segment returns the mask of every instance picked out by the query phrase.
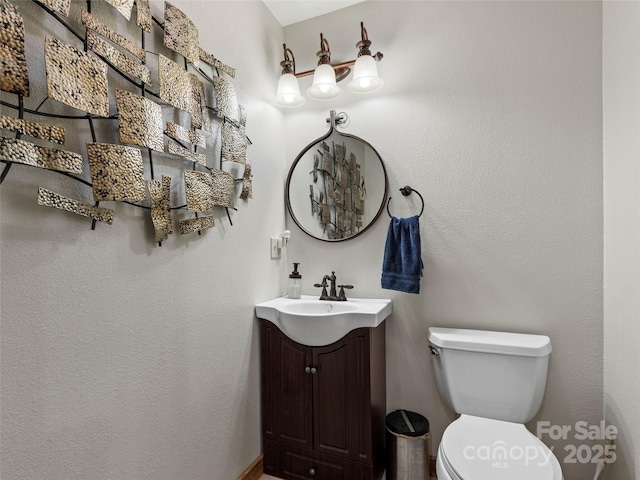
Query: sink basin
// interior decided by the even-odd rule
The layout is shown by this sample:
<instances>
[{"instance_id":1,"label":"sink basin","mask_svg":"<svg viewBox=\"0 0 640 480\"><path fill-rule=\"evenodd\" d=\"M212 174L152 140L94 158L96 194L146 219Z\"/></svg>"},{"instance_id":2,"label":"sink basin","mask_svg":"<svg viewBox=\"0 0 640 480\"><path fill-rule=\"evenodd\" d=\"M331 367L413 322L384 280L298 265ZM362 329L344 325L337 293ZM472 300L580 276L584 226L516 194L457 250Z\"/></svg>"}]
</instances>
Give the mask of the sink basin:
<instances>
[{"instance_id":1,"label":"sink basin","mask_svg":"<svg viewBox=\"0 0 640 480\"><path fill-rule=\"evenodd\" d=\"M273 322L283 333L296 342L310 346L321 346L330 344L340 339L354 329L365 327L373 328L381 324L392 312L391 299L367 299L351 298L345 302L333 301L320 301L316 296L302 295L300 299L291 299L287 297L281 297L258 304L255 308L257 317Z\"/></svg>"}]
</instances>

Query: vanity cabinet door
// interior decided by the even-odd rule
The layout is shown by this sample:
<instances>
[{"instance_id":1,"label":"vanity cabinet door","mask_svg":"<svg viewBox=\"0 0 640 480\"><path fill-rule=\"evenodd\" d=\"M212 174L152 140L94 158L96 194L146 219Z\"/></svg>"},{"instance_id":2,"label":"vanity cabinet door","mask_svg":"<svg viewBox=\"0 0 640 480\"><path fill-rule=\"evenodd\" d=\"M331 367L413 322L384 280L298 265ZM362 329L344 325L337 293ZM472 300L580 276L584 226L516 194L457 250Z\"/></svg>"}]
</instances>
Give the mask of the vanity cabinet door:
<instances>
[{"instance_id":1,"label":"vanity cabinet door","mask_svg":"<svg viewBox=\"0 0 640 480\"><path fill-rule=\"evenodd\" d=\"M360 461L370 460L369 426L367 421L370 417L368 351L369 338L368 329L359 329L350 333L341 340L326 347L316 347L312 348L313 364L316 368L316 372L313 376L314 447L317 451L329 454L342 456Z\"/></svg>"},{"instance_id":2,"label":"vanity cabinet door","mask_svg":"<svg viewBox=\"0 0 640 480\"><path fill-rule=\"evenodd\" d=\"M262 325L262 392L263 431L266 438L306 448L313 448L312 411L312 375L309 370L312 364L311 348L293 342L271 323L264 321Z\"/></svg>"}]
</instances>

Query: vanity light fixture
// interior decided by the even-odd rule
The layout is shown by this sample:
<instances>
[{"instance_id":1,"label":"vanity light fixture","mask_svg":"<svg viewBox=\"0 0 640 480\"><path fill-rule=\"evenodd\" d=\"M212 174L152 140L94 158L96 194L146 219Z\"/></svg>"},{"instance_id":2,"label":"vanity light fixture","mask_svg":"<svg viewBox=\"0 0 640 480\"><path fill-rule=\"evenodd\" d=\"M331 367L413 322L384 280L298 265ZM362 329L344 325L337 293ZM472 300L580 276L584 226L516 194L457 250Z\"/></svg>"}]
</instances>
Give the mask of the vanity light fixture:
<instances>
[{"instance_id":1,"label":"vanity light fixture","mask_svg":"<svg viewBox=\"0 0 640 480\"><path fill-rule=\"evenodd\" d=\"M372 56L370 49L371 42L368 38L368 32L361 21L361 40L355 45L358 49L358 59L331 65L331 53L329 43L321 32L320 37L320 49L317 53L318 59L318 65L315 70L310 70L299 73L295 72L295 58L290 48L283 44L284 60L279 64L283 67L276 95L276 104L286 107L296 107L302 105L306 99L300 94L298 78L313 75L313 82L311 87L307 89L307 95L311 98L318 100L329 100L337 98L342 90L335 84L347 77L351 71L350 66L354 66L354 73L352 81L348 84L348 88L352 93L362 94L374 92L380 89L384 84L383 80L378 77L376 61L380 61L384 55L379 52Z\"/></svg>"},{"instance_id":2,"label":"vanity light fixture","mask_svg":"<svg viewBox=\"0 0 640 480\"><path fill-rule=\"evenodd\" d=\"M295 75L295 58L292 51L283 44L284 54L284 60L279 64L283 67L281 76L278 82L278 86L276 96L276 103L281 106L290 107L294 107L301 106L305 101L304 97L300 94L300 91L297 77Z\"/></svg>"},{"instance_id":3,"label":"vanity light fixture","mask_svg":"<svg viewBox=\"0 0 640 480\"><path fill-rule=\"evenodd\" d=\"M316 53L319 59L318 64L313 75L313 82L311 87L307 91L307 95L313 99L322 100L330 100L338 97L342 91L336 84L336 72L330 63L331 52L329 44L326 38L320 32L320 51Z\"/></svg>"}]
</instances>

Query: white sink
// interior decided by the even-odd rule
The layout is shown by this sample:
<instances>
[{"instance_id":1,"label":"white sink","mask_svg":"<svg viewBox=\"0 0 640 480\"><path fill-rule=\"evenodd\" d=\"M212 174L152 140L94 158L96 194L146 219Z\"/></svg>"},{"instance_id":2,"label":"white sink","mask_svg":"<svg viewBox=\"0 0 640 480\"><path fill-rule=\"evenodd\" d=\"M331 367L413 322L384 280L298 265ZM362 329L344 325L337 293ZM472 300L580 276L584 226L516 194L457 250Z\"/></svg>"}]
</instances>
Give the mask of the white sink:
<instances>
[{"instance_id":1,"label":"white sink","mask_svg":"<svg viewBox=\"0 0 640 480\"><path fill-rule=\"evenodd\" d=\"M365 327L374 328L381 324L392 312L391 299L365 299L351 298L346 301L320 301L316 296L302 295L300 299L291 299L287 297L281 297L258 304L255 308L257 317L273 322L283 333L296 342L310 346L321 346L330 344L340 339L354 329Z\"/></svg>"}]
</instances>

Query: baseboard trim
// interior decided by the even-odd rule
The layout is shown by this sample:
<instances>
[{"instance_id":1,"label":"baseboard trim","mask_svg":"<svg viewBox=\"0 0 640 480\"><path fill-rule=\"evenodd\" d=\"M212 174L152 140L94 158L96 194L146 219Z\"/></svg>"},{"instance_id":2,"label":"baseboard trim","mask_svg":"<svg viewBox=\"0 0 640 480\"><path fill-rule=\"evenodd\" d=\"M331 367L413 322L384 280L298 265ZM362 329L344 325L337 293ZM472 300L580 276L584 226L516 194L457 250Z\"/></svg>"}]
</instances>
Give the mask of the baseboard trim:
<instances>
[{"instance_id":1,"label":"baseboard trim","mask_svg":"<svg viewBox=\"0 0 640 480\"><path fill-rule=\"evenodd\" d=\"M263 473L263 456L262 454L252 462L252 463L236 480L259 480Z\"/></svg>"},{"instance_id":2,"label":"baseboard trim","mask_svg":"<svg viewBox=\"0 0 640 480\"><path fill-rule=\"evenodd\" d=\"M263 456L262 454L252 462L252 463L236 480L259 480L263 473ZM437 479L436 472L436 457L430 455L430 477Z\"/></svg>"}]
</instances>

